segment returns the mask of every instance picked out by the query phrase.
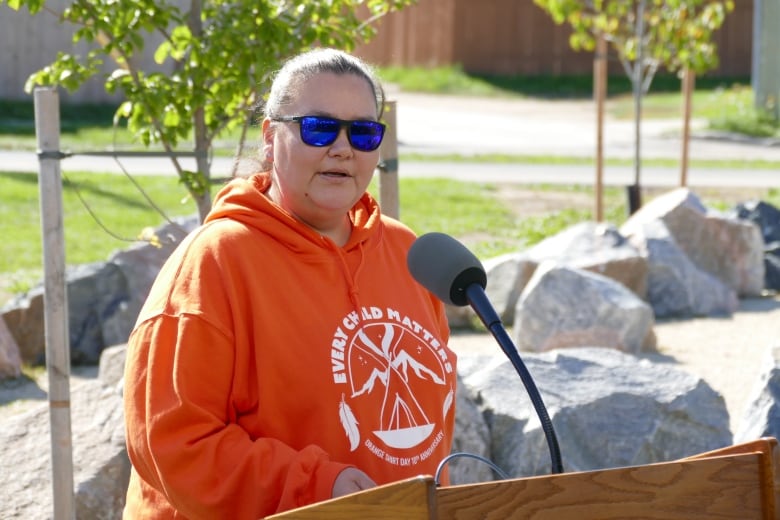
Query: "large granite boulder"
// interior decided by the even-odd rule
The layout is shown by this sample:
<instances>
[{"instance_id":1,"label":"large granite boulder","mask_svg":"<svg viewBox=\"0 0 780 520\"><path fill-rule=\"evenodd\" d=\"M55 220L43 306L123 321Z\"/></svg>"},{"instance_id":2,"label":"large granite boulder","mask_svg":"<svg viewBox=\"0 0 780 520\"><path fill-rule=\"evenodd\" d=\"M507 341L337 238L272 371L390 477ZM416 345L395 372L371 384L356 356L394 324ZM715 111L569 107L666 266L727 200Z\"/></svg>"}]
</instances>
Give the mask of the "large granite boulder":
<instances>
[{"instance_id":1,"label":"large granite boulder","mask_svg":"<svg viewBox=\"0 0 780 520\"><path fill-rule=\"evenodd\" d=\"M532 375L553 424L563 461L564 471L579 471L647 464L678 459L730 445L732 441L728 414L723 397L698 377L664 364L656 364L613 349L583 348L558 350L539 354L525 354L523 360L528 372ZM462 359L460 371L466 385L475 396L490 429L493 461L512 477L549 474L552 468L551 455L540 420L515 368L509 361L495 356L476 356Z\"/></svg>"},{"instance_id":2,"label":"large granite boulder","mask_svg":"<svg viewBox=\"0 0 780 520\"><path fill-rule=\"evenodd\" d=\"M80 519L112 520L121 518L130 472L130 464L126 449L122 399L113 378L104 380L99 377L82 382L71 389L71 447L73 470L75 518ZM7 418L0 429L0 486L3 498L0 502L0 518L24 520L53 517L52 452L49 405L45 401L27 411ZM106 366L107 372L116 374L120 369ZM120 356L114 358L118 364L123 362ZM53 449L63 448L59 445Z\"/></svg>"},{"instance_id":3,"label":"large granite boulder","mask_svg":"<svg viewBox=\"0 0 780 520\"><path fill-rule=\"evenodd\" d=\"M765 244L765 288L774 291L780 290L780 209L764 201L747 201L737 205L734 211L736 217L752 222L759 227Z\"/></svg>"},{"instance_id":4,"label":"large granite boulder","mask_svg":"<svg viewBox=\"0 0 780 520\"><path fill-rule=\"evenodd\" d=\"M517 304L513 334L514 342L520 350L537 352L566 347L581 347L588 346L607 347L634 353L653 350L656 346L653 328L655 322L652 307L623 285L610 278L585 270L558 266L553 263L544 263L538 267L534 275L525 288Z\"/></svg>"},{"instance_id":5,"label":"large granite boulder","mask_svg":"<svg viewBox=\"0 0 780 520\"><path fill-rule=\"evenodd\" d=\"M126 250L114 253L107 262L79 265L68 268L66 274L66 287L68 310L69 343L72 362L79 364L97 364L102 350L108 346L126 342L143 303L159 270L172 251L185 235L197 226L197 218L191 217L161 226L156 232L158 239L155 245L144 242L136 243ZM19 295L4 306L0 313L19 349L22 361L31 364L43 364L45 359L44 288L42 283L24 294Z\"/></svg>"},{"instance_id":6,"label":"large granite boulder","mask_svg":"<svg viewBox=\"0 0 780 520\"><path fill-rule=\"evenodd\" d=\"M766 356L765 371L755 385L751 400L735 434L735 442L746 442L763 437L770 436L780 440L780 343L779 345L768 349Z\"/></svg>"},{"instance_id":7,"label":"large granite boulder","mask_svg":"<svg viewBox=\"0 0 780 520\"><path fill-rule=\"evenodd\" d=\"M650 201L635 213L620 227L620 232L628 238L643 228L646 223L656 220L662 221L675 241L695 265L715 277L734 290L738 296L756 296L761 294L764 288L764 243L759 228L751 222L726 216L705 207L699 198L687 188L678 188Z\"/></svg>"},{"instance_id":8,"label":"large granite boulder","mask_svg":"<svg viewBox=\"0 0 780 520\"><path fill-rule=\"evenodd\" d=\"M663 221L659 219L638 224L629 239L648 260L648 288L647 299L653 309L656 318L716 315L730 315L737 309L739 302L735 290L725 284L711 274L696 267L682 250L670 233Z\"/></svg>"},{"instance_id":9,"label":"large granite boulder","mask_svg":"<svg viewBox=\"0 0 780 520\"><path fill-rule=\"evenodd\" d=\"M551 262L558 266L581 269L599 274L617 281L633 292L640 298L644 299L647 291L647 261L634 246L611 224L591 222L583 222L574 225L540 242L528 250L526 254L527 258L539 264L543 262Z\"/></svg>"}]
</instances>

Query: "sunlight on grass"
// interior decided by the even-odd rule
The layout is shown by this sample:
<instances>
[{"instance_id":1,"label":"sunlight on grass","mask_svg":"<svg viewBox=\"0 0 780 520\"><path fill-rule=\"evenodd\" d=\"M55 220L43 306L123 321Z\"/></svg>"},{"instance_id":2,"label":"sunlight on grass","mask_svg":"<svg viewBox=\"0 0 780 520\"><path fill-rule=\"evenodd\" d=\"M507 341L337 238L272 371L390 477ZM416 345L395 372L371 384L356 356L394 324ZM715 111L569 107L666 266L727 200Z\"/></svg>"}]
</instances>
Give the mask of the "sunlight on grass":
<instances>
[{"instance_id":1,"label":"sunlight on grass","mask_svg":"<svg viewBox=\"0 0 780 520\"><path fill-rule=\"evenodd\" d=\"M575 223L592 219L592 210L572 209L564 205L553 211L537 215L519 215L504 202L497 198L497 188L494 184L461 182L445 179L401 179L399 186L401 196L400 219L418 234L434 231L446 233L458 238L481 259L491 258L505 253L520 251L558 232ZM607 217L623 218L625 211L621 198L622 191L613 187L604 191L608 207L612 208ZM526 186L531 191L580 192L592 195L590 187L540 186ZM374 181L369 190L377 197L377 187Z\"/></svg>"},{"instance_id":2,"label":"sunlight on grass","mask_svg":"<svg viewBox=\"0 0 780 520\"><path fill-rule=\"evenodd\" d=\"M754 93L749 86L736 84L709 90L696 91L692 97L692 117L708 121L707 128L757 137L765 137L780 136L780 123L764 112L757 109L754 105ZM669 118L682 118L684 113L682 92L670 93L655 93L644 97L642 103L642 117L646 119ZM620 119L634 119L634 102L631 95L624 94L609 101L609 114Z\"/></svg>"},{"instance_id":3,"label":"sunlight on grass","mask_svg":"<svg viewBox=\"0 0 780 520\"><path fill-rule=\"evenodd\" d=\"M63 179L63 208L67 263L73 265L106 259L111 252L125 248L136 238L145 226L157 227L164 221L129 181L122 176L90 173L72 173ZM0 257L0 273L21 272L40 269L42 262L42 249L37 175L0 172L0 190L3 202L0 206L0 234L3 238L3 253ZM195 210L193 203L182 203L186 191L173 178L158 176L136 176L135 178L152 199L172 217L193 214ZM94 213L111 233L126 240L112 236L102 229L79 199L76 189ZM25 283L26 276L12 284Z\"/></svg>"},{"instance_id":4,"label":"sunlight on grass","mask_svg":"<svg viewBox=\"0 0 780 520\"><path fill-rule=\"evenodd\" d=\"M442 178L420 179L408 178L399 180L400 219L418 234L434 231L450 234L461 241L483 260L506 253L521 251L577 223L593 220L593 188L589 186L522 185L526 196L555 201L547 209L533 213L505 198L507 187L484 183L460 182ZM67 265L105 261L113 251L127 248L144 227L160 227L165 219L153 210L126 178L114 175L82 173L69 175L64 185L64 218ZM15 294L26 291L41 279L42 265L37 177L30 174L0 173L0 232L4 238L3 253L0 257L0 304ZM192 215L196 212L192 203L181 203L185 191L171 177L141 176L135 178L170 217ZM627 218L625 188L609 186L604 189L603 205L606 222L618 226ZM698 194L706 206L725 210L733 207L735 197L748 194L714 189L704 189ZM780 188L755 190L749 194L774 205L780 205ZM110 232L130 240L125 241L112 237L99 226L76 196L75 186ZM667 189L648 189L643 192L645 203ZM376 176L368 190L378 198L378 184Z\"/></svg>"}]
</instances>

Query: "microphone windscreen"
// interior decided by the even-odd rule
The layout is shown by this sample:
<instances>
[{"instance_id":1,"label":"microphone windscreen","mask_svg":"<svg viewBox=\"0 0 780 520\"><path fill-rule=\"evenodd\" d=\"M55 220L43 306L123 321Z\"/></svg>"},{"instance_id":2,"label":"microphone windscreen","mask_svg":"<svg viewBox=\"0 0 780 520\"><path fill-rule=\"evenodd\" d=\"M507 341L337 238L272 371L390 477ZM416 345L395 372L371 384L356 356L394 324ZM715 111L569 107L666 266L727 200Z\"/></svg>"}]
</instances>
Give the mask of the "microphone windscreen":
<instances>
[{"instance_id":1,"label":"microphone windscreen","mask_svg":"<svg viewBox=\"0 0 780 520\"><path fill-rule=\"evenodd\" d=\"M410 272L417 281L444 302L459 306L464 306L468 304L466 289L474 283L479 284L484 290L487 282L487 277L484 269L478 258L467 248L461 243L452 237L443 233L432 232L423 235L416 239L409 251L407 257L407 264Z\"/></svg>"}]
</instances>

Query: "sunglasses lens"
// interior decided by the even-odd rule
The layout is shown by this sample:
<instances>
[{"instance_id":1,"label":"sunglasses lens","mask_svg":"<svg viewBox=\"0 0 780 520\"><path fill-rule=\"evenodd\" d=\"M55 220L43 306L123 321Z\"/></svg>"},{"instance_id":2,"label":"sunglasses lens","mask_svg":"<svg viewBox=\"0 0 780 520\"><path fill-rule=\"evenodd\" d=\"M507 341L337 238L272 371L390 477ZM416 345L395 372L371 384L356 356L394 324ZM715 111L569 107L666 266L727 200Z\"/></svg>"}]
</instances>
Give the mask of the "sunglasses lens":
<instances>
[{"instance_id":1,"label":"sunglasses lens","mask_svg":"<svg viewBox=\"0 0 780 520\"><path fill-rule=\"evenodd\" d=\"M309 146L322 147L331 145L337 139L342 124L341 120L320 116L304 116L299 119L301 140ZM348 122L348 135L350 143L358 151L374 151L379 147L382 141L385 129L384 125L378 122L360 120Z\"/></svg>"},{"instance_id":2,"label":"sunglasses lens","mask_svg":"<svg viewBox=\"0 0 780 520\"><path fill-rule=\"evenodd\" d=\"M321 147L332 144L336 139L340 130L340 125L338 121L333 119L314 116L307 116L300 119L300 132L302 141L309 146Z\"/></svg>"},{"instance_id":3,"label":"sunglasses lens","mask_svg":"<svg viewBox=\"0 0 780 520\"><path fill-rule=\"evenodd\" d=\"M363 151L372 151L377 149L380 145L383 138L385 127L380 123L373 121L353 121L349 127L349 136L352 146L358 150Z\"/></svg>"}]
</instances>

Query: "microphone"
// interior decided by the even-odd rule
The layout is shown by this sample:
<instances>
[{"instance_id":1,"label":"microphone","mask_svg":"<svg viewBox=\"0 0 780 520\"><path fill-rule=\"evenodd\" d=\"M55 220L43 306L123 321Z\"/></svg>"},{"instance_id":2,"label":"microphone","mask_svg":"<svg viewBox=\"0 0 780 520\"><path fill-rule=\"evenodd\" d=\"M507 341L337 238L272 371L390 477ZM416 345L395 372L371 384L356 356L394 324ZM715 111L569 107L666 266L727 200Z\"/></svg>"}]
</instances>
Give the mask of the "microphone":
<instances>
[{"instance_id":1,"label":"microphone","mask_svg":"<svg viewBox=\"0 0 780 520\"><path fill-rule=\"evenodd\" d=\"M490 302L484 290L487 284L487 275L479 259L461 243L452 237L443 233L432 232L419 236L412 245L407 256L407 266L414 279L445 303L460 306L470 305L482 322L494 337L519 374L533 404L545 434L550 452L553 473L563 473L563 468L557 438L552 424L540 394L530 374L519 356L518 351L503 325L498 314Z\"/></svg>"}]
</instances>

